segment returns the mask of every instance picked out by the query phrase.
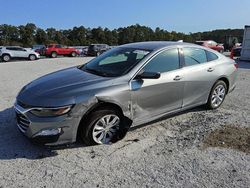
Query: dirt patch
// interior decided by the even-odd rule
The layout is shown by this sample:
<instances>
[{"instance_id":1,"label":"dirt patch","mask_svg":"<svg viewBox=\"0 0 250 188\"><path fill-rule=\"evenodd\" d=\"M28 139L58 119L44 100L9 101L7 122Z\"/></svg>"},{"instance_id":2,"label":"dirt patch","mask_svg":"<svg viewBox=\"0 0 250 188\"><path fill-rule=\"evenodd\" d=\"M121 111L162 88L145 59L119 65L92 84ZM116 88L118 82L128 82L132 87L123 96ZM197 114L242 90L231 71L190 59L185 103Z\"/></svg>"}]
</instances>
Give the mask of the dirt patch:
<instances>
[{"instance_id":1,"label":"dirt patch","mask_svg":"<svg viewBox=\"0 0 250 188\"><path fill-rule=\"evenodd\" d=\"M204 149L209 147L213 147L228 148L237 150L250 154L250 128L243 128L231 126L227 126L222 129L213 131L205 138L204 145Z\"/></svg>"}]
</instances>

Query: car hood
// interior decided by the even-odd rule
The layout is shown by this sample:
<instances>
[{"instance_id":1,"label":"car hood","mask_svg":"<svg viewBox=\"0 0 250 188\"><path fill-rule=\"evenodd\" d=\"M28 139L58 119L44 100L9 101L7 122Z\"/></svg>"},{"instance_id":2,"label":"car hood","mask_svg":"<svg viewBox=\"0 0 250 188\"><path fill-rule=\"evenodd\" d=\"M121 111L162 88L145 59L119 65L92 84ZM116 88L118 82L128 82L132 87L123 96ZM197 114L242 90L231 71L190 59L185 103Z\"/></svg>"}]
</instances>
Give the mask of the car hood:
<instances>
[{"instance_id":1,"label":"car hood","mask_svg":"<svg viewBox=\"0 0 250 188\"><path fill-rule=\"evenodd\" d=\"M25 104L33 106L44 106L48 107L53 106L60 106L64 105L75 104L76 97L86 95L94 95L94 91L95 91L104 87L112 84L111 78L98 76L93 74L88 73L77 68L78 67L74 67L52 73L44 76L33 81L24 87L20 92L17 97L17 101L19 101Z\"/></svg>"}]
</instances>

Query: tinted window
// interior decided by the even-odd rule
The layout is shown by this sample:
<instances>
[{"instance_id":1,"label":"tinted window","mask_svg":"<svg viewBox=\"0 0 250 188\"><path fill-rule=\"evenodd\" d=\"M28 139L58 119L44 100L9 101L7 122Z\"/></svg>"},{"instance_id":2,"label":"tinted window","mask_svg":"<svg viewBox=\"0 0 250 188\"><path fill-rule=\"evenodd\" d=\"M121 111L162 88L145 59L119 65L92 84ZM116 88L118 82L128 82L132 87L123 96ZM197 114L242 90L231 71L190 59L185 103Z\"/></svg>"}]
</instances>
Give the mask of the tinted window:
<instances>
[{"instance_id":1,"label":"tinted window","mask_svg":"<svg viewBox=\"0 0 250 188\"><path fill-rule=\"evenodd\" d=\"M186 67L187 66L189 66L198 64L207 62L207 59L205 50L196 48L183 48L184 58Z\"/></svg>"},{"instance_id":2,"label":"tinted window","mask_svg":"<svg viewBox=\"0 0 250 188\"><path fill-rule=\"evenodd\" d=\"M13 47L6 47L7 50L15 50L15 48Z\"/></svg>"},{"instance_id":3,"label":"tinted window","mask_svg":"<svg viewBox=\"0 0 250 188\"><path fill-rule=\"evenodd\" d=\"M148 72L159 72L161 73L178 69L179 67L179 58L178 49L169 49L171 50L167 50L163 52L162 52L152 59L144 68L145 71Z\"/></svg>"},{"instance_id":4,"label":"tinted window","mask_svg":"<svg viewBox=\"0 0 250 188\"><path fill-rule=\"evenodd\" d=\"M196 41L195 44L199 45L203 45L203 42L201 41Z\"/></svg>"},{"instance_id":5,"label":"tinted window","mask_svg":"<svg viewBox=\"0 0 250 188\"><path fill-rule=\"evenodd\" d=\"M26 51L26 50L22 48L18 48L18 47L14 50L19 51Z\"/></svg>"},{"instance_id":6,"label":"tinted window","mask_svg":"<svg viewBox=\"0 0 250 188\"><path fill-rule=\"evenodd\" d=\"M206 51L207 57L208 62L209 61L213 61L219 58L218 57L216 54L215 54L209 51Z\"/></svg>"},{"instance_id":7,"label":"tinted window","mask_svg":"<svg viewBox=\"0 0 250 188\"><path fill-rule=\"evenodd\" d=\"M62 46L61 45L57 45L54 47L58 48L62 48Z\"/></svg>"}]
</instances>

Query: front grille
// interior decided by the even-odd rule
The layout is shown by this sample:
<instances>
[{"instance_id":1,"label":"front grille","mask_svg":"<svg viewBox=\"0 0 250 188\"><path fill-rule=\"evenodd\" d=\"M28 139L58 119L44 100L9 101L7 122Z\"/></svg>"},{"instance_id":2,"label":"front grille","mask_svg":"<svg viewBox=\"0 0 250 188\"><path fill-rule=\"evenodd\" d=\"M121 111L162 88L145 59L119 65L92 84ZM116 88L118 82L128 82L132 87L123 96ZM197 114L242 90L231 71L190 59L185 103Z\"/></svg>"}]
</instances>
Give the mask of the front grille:
<instances>
[{"instance_id":1,"label":"front grille","mask_svg":"<svg viewBox=\"0 0 250 188\"><path fill-rule=\"evenodd\" d=\"M28 118L19 112L17 110L16 113L17 124L19 128L22 132L26 132L30 124L30 121L27 119Z\"/></svg>"}]
</instances>

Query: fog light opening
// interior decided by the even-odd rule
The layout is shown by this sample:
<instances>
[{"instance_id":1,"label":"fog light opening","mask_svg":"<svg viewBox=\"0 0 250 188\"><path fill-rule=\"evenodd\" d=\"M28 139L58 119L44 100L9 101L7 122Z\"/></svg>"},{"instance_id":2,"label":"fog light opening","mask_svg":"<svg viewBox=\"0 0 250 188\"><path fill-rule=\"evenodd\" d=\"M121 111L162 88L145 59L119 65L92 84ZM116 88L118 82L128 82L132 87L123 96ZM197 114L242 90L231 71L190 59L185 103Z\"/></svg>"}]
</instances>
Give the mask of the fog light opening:
<instances>
[{"instance_id":1,"label":"fog light opening","mask_svg":"<svg viewBox=\"0 0 250 188\"><path fill-rule=\"evenodd\" d=\"M58 135L62 133L62 128L56 128L58 129L53 129L43 130L39 132L37 134L36 133L34 137L41 136L54 136Z\"/></svg>"}]
</instances>

